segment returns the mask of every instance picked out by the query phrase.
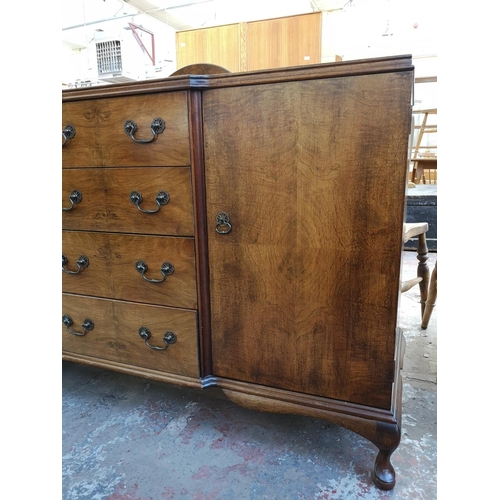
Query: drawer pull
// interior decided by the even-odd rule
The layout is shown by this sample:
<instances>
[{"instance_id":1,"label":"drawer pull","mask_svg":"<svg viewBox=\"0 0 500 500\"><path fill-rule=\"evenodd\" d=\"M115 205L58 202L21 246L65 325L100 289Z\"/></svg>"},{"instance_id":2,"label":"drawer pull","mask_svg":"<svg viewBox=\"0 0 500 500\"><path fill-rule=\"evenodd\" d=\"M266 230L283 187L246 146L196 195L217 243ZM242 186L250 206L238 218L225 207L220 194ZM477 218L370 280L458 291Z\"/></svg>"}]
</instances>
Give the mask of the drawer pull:
<instances>
[{"instance_id":1,"label":"drawer pull","mask_svg":"<svg viewBox=\"0 0 500 500\"><path fill-rule=\"evenodd\" d=\"M160 271L164 278L160 279L148 278L145 275L148 269L147 265L144 261L140 260L135 263L135 267L138 272L141 273L143 279L149 282L154 283L160 283L165 281L166 277L172 275L175 269L172 263L168 262L164 262L161 267Z\"/></svg>"},{"instance_id":2,"label":"drawer pull","mask_svg":"<svg viewBox=\"0 0 500 500\"><path fill-rule=\"evenodd\" d=\"M230 216L225 212L219 212L216 217L216 224L215 231L220 234L227 234L232 231L232 226L230 223ZM227 229L220 229L221 227L225 227Z\"/></svg>"},{"instance_id":3,"label":"drawer pull","mask_svg":"<svg viewBox=\"0 0 500 500\"><path fill-rule=\"evenodd\" d=\"M144 210L139 206L142 201L142 196L140 192L136 191L132 191L129 196L131 203L135 205L140 212L145 213L155 213L159 211L162 206L168 204L170 200L169 194L165 191L159 191L156 196L155 201L157 205L157 209L153 210Z\"/></svg>"},{"instance_id":4,"label":"drawer pull","mask_svg":"<svg viewBox=\"0 0 500 500\"><path fill-rule=\"evenodd\" d=\"M80 256L76 262L78 269L77 271L72 271L64 268L64 267L68 262L68 261L67 257L63 254L62 255L62 271L63 271L68 274L78 274L89 266L89 260L87 256L83 255Z\"/></svg>"},{"instance_id":5,"label":"drawer pull","mask_svg":"<svg viewBox=\"0 0 500 500\"><path fill-rule=\"evenodd\" d=\"M73 320L72 319L69 315L65 314L62 318L62 322L66 327L69 333L70 333L77 336L83 336L90 331L94 330L94 324L92 320L87 318L88 319L85 319L82 325L83 333L81 333L74 331L70 328L73 324Z\"/></svg>"},{"instance_id":6,"label":"drawer pull","mask_svg":"<svg viewBox=\"0 0 500 500\"><path fill-rule=\"evenodd\" d=\"M133 136L137 130L137 126L135 122L131 120L127 120L124 125L124 129L125 133L131 137L134 142L139 143L149 143L154 141L157 137L157 135L162 133L165 129L165 121L161 118L156 118L151 122L150 129L153 135L150 139L137 139Z\"/></svg>"},{"instance_id":7,"label":"drawer pull","mask_svg":"<svg viewBox=\"0 0 500 500\"><path fill-rule=\"evenodd\" d=\"M82 200L82 194L81 192L77 190L73 190L70 194L69 198L71 205L70 207L62 207L63 212L64 211L69 211L73 209L75 205L75 204L79 204Z\"/></svg>"},{"instance_id":8,"label":"drawer pull","mask_svg":"<svg viewBox=\"0 0 500 500\"><path fill-rule=\"evenodd\" d=\"M65 146L67 139L71 139L76 135L76 131L74 127L70 125L66 125L62 132L62 135L64 140L61 146Z\"/></svg>"},{"instance_id":9,"label":"drawer pull","mask_svg":"<svg viewBox=\"0 0 500 500\"><path fill-rule=\"evenodd\" d=\"M167 349L169 345L175 344L177 340L176 334L170 331L165 332L163 337L164 347L153 346L148 343L149 338L151 337L151 333L148 328L143 326L139 328L139 336L144 340L146 345L150 348L154 350L163 350Z\"/></svg>"}]
</instances>

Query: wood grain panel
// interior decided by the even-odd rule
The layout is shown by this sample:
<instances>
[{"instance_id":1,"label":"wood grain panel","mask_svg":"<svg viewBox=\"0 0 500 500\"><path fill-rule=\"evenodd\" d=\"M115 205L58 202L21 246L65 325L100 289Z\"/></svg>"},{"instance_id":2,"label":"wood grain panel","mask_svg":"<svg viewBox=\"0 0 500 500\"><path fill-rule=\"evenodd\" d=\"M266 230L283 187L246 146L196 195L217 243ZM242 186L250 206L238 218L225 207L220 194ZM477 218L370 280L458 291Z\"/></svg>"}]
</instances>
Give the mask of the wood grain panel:
<instances>
[{"instance_id":1,"label":"wood grain panel","mask_svg":"<svg viewBox=\"0 0 500 500\"><path fill-rule=\"evenodd\" d=\"M133 96L127 99L113 98L89 100L63 103L63 129L66 124L72 124L76 130L76 134L63 148L63 167L106 166L184 166L190 165L186 91ZM135 137L139 139L150 139L152 135L150 128L152 121L157 117L162 118L166 125L165 131L159 135L155 141L145 144L137 144L124 131L124 125L127 120L133 120L137 126Z\"/></svg>"},{"instance_id":2,"label":"wood grain panel","mask_svg":"<svg viewBox=\"0 0 500 500\"><path fill-rule=\"evenodd\" d=\"M100 128L100 137L102 142L103 162L105 166L186 166L190 164L188 119L186 93L182 92L166 93L132 96L127 99L113 98L103 100L101 105L107 117L106 124ZM138 128L134 136L138 139L148 139L152 137L150 127L153 120L158 117L165 121L166 127L164 132L160 134L154 142L143 144L136 143L123 131L124 123L128 120L133 120Z\"/></svg>"},{"instance_id":3,"label":"wood grain panel","mask_svg":"<svg viewBox=\"0 0 500 500\"><path fill-rule=\"evenodd\" d=\"M102 158L98 132L100 122L104 117L101 115L98 100L86 100L88 101L62 103L62 130L68 125L73 126L76 132L73 139L68 139L66 143L62 148L62 167L91 166L102 166Z\"/></svg>"},{"instance_id":4,"label":"wood grain panel","mask_svg":"<svg viewBox=\"0 0 500 500\"><path fill-rule=\"evenodd\" d=\"M409 132L411 73L374 75L207 91L204 97L205 147L209 241L214 375L385 408L390 408L394 366L394 354L406 172L406 151ZM227 235L218 235L213 229L218 211L230 213L233 230Z\"/></svg>"},{"instance_id":5,"label":"wood grain panel","mask_svg":"<svg viewBox=\"0 0 500 500\"><path fill-rule=\"evenodd\" d=\"M81 255L86 256L89 262L87 268L77 274L67 274L62 271L62 291L103 297L113 297L113 289L112 275L113 271L113 262L122 257L116 250L110 246L108 234L62 231L62 254L67 257L68 262L65 268L74 271L78 270L76 262Z\"/></svg>"},{"instance_id":6,"label":"wood grain panel","mask_svg":"<svg viewBox=\"0 0 500 500\"><path fill-rule=\"evenodd\" d=\"M71 328L80 333L84 332L81 325L86 318L90 318L94 323L94 329L82 337L70 334L62 323L62 344L64 352L91 356L95 358L125 363L130 365L193 377L199 377L197 347L197 329L196 312L190 311L122 302L63 294L62 303L62 313L72 316L74 324ZM166 331L173 331L177 337L176 343L169 346L166 350L158 351L148 348L138 334L138 329L143 326L147 327L151 332L151 338L147 341L154 346L164 347L162 339Z\"/></svg>"},{"instance_id":7,"label":"wood grain panel","mask_svg":"<svg viewBox=\"0 0 500 500\"><path fill-rule=\"evenodd\" d=\"M73 209L69 211L62 211L62 229L72 229L95 230L102 231L107 229L111 219L116 217L116 213L110 213L107 208L107 196L105 185L106 169L98 168L71 168L73 169L62 169L62 188L61 192L62 198L62 207L67 208L71 206L69 199L72 192L76 190L80 192L82 196L80 203L75 203Z\"/></svg>"},{"instance_id":8,"label":"wood grain panel","mask_svg":"<svg viewBox=\"0 0 500 500\"><path fill-rule=\"evenodd\" d=\"M62 207L70 207L69 194L76 189L82 193L82 200L72 211L62 211L62 225L63 229L109 231L186 236L194 236L193 209L190 168L173 167L155 168L145 168L89 169L64 169L62 177ZM169 204L161 206L160 210L153 214L142 213L129 201L130 191L140 191L143 201L139 206L144 210L157 210L155 198L160 189L168 192L170 199Z\"/></svg>"},{"instance_id":9,"label":"wood grain panel","mask_svg":"<svg viewBox=\"0 0 500 500\"><path fill-rule=\"evenodd\" d=\"M194 242L192 238L181 238L150 236L141 236L105 233L93 233L70 231L63 231L62 243L63 253L69 258L69 269L76 269L75 262L81 254L85 254L90 260L89 267L76 276L63 273L62 282L64 292L127 300L138 302L195 309L197 302L194 251ZM144 260L148 267L146 278L162 279L160 269L163 262L170 261L176 270L161 283L148 283L134 267L137 260Z\"/></svg>"}]
</instances>

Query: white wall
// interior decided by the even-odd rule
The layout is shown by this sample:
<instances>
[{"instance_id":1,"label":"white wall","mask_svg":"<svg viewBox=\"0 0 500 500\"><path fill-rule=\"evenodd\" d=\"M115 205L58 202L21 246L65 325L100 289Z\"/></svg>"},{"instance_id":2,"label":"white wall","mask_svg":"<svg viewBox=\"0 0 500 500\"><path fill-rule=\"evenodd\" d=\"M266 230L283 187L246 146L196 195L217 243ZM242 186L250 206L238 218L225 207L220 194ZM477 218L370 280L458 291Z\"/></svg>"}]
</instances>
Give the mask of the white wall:
<instances>
[{"instance_id":1,"label":"white wall","mask_svg":"<svg viewBox=\"0 0 500 500\"><path fill-rule=\"evenodd\" d=\"M335 55L341 56L343 60L350 60L395 55L412 54L416 77L425 76L438 76L437 51L437 3L432 0L354 0L351 6L347 5L342 11L335 11L323 14L322 31L322 62L335 61ZM415 85L415 108L437 108L437 83L422 83Z\"/></svg>"},{"instance_id":2,"label":"white wall","mask_svg":"<svg viewBox=\"0 0 500 500\"><path fill-rule=\"evenodd\" d=\"M334 52L342 56L344 60L400 54L411 54L415 57L437 53L437 41L436 2L428 0L356 0L351 8L348 4L343 10L324 13L323 18L323 34L322 43L326 58Z\"/></svg>"}]
</instances>

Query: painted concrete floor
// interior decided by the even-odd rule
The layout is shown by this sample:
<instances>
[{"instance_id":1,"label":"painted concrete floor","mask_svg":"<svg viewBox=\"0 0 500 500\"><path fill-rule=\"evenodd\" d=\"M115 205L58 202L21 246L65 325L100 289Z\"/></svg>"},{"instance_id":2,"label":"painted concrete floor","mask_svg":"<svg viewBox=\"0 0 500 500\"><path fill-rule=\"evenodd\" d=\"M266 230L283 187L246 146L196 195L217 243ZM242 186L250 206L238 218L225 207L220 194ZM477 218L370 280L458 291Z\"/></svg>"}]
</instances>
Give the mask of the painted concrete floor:
<instances>
[{"instance_id":1,"label":"painted concrete floor","mask_svg":"<svg viewBox=\"0 0 500 500\"><path fill-rule=\"evenodd\" d=\"M305 417L257 412L244 409L229 401L216 389L197 390L172 386L92 367L63 362L62 391L62 499L67 500L164 500L171 499L216 500L220 499L255 500L329 500L436 499L436 468L437 319L438 305L434 310L427 330L420 330L420 310L418 286L402 295L401 322L407 343L403 373L403 427L401 443L391 458L397 474L397 484L391 492L380 491L372 484L370 476L376 454L376 447L357 434L326 422ZM417 261L415 252L404 252L404 279L415 276ZM428 260L431 270L438 254L432 253Z\"/></svg>"}]
</instances>

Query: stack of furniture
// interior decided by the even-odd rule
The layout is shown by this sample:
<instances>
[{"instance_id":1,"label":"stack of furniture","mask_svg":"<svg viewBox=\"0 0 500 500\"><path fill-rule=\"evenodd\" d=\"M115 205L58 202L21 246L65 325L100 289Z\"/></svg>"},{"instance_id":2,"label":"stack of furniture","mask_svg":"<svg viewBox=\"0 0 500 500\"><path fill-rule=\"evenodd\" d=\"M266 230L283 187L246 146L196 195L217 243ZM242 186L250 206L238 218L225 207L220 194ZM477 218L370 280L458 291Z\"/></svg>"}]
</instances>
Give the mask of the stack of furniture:
<instances>
[{"instance_id":1,"label":"stack of furniture","mask_svg":"<svg viewBox=\"0 0 500 500\"><path fill-rule=\"evenodd\" d=\"M401 437L401 371L405 342L398 323L408 149L414 72L410 55L384 58L235 74L183 74L165 79L63 91L63 282L62 358L167 382L194 387L219 386L230 399L248 408L306 415L341 425L369 439L379 449L372 476L378 488L393 489L396 478L390 459Z\"/></svg>"},{"instance_id":2,"label":"stack of furniture","mask_svg":"<svg viewBox=\"0 0 500 500\"><path fill-rule=\"evenodd\" d=\"M431 180L426 178L425 171L431 176L431 171L437 171L437 151L430 152L430 149L436 149L433 147L431 148L427 145L422 144L423 139L426 134L433 134L437 133L437 124L433 123L429 123L429 115L437 115L437 108L431 109L414 110L414 115L422 115L421 123L415 126L415 131L417 134L415 144L412 150L411 159L412 169L411 182L415 184L421 183L425 184Z\"/></svg>"}]
</instances>

